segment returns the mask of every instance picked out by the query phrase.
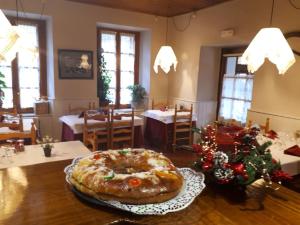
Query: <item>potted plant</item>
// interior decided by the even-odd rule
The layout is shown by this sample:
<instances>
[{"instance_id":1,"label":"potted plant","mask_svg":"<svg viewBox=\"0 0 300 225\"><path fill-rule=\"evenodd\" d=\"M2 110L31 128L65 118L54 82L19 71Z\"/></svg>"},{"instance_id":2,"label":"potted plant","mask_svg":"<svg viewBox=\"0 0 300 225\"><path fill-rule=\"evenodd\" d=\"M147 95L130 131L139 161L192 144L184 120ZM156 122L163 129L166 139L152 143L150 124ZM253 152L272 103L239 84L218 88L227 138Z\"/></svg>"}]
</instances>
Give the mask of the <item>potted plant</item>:
<instances>
[{"instance_id":1,"label":"potted plant","mask_svg":"<svg viewBox=\"0 0 300 225\"><path fill-rule=\"evenodd\" d=\"M109 87L111 80L111 76L109 72L106 68L106 62L102 53L103 53L103 49L101 49L101 51L99 61L99 69L97 79L97 86L98 84L97 91L97 95L99 99L99 106L106 106L111 102L109 98L110 90L109 92Z\"/></svg>"},{"instance_id":2,"label":"potted plant","mask_svg":"<svg viewBox=\"0 0 300 225\"><path fill-rule=\"evenodd\" d=\"M54 139L53 138L46 135L46 136L41 139L42 140L37 140L37 143L40 144L43 149L45 157L51 157L51 152L53 147L54 147L53 143L58 141L54 141Z\"/></svg>"},{"instance_id":3,"label":"potted plant","mask_svg":"<svg viewBox=\"0 0 300 225\"><path fill-rule=\"evenodd\" d=\"M131 104L133 108L144 108L145 103L144 101L147 94L145 88L140 85L141 84L138 84L134 85L128 86L128 89L131 90L131 94L132 98Z\"/></svg>"},{"instance_id":4,"label":"potted plant","mask_svg":"<svg viewBox=\"0 0 300 225\"><path fill-rule=\"evenodd\" d=\"M4 80L5 76L0 72L0 108L2 108L4 98L5 94L4 96L4 91L1 89L6 88L7 88L7 87Z\"/></svg>"}]
</instances>

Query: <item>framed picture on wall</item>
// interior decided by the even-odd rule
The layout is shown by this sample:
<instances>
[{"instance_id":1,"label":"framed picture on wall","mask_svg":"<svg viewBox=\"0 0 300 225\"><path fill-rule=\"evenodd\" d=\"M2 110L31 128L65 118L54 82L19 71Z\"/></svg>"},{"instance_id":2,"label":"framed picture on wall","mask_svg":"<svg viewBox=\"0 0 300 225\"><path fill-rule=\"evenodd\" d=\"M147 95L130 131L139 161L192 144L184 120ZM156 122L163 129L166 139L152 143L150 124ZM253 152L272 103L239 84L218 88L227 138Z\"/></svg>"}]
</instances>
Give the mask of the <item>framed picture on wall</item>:
<instances>
[{"instance_id":1,"label":"framed picture on wall","mask_svg":"<svg viewBox=\"0 0 300 225\"><path fill-rule=\"evenodd\" d=\"M59 48L58 53L59 78L62 79L93 79L93 51L78 50L60 49Z\"/></svg>"}]
</instances>

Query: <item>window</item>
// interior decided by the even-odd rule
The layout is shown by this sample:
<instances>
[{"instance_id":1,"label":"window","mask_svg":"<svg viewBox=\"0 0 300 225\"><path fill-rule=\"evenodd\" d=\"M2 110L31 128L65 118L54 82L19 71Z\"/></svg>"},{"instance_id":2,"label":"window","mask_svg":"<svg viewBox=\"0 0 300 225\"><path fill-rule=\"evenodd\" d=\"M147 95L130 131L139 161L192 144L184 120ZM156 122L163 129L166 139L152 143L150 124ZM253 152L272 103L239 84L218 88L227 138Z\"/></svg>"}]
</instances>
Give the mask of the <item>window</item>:
<instances>
[{"instance_id":1,"label":"window","mask_svg":"<svg viewBox=\"0 0 300 225\"><path fill-rule=\"evenodd\" d=\"M222 51L222 56L220 80L219 91L218 116L227 119L234 119L245 124L247 115L247 111L251 106L252 97L253 79L253 74L248 73L246 65L242 65L238 64L239 59L243 52L240 48L238 49L226 49Z\"/></svg>"},{"instance_id":2,"label":"window","mask_svg":"<svg viewBox=\"0 0 300 225\"><path fill-rule=\"evenodd\" d=\"M130 85L137 84L138 82L138 62L139 56L138 52L139 48L139 33L135 32L116 30L98 28L98 53L103 54L107 69L110 73L111 77L110 90L110 95L109 97L112 103L118 107L121 105L130 104L131 98L130 91L126 88Z\"/></svg>"},{"instance_id":3,"label":"window","mask_svg":"<svg viewBox=\"0 0 300 225\"><path fill-rule=\"evenodd\" d=\"M3 89L5 96L3 103L3 108L10 108L17 107L18 112L26 113L27 112L33 112L33 106L35 101L41 96L47 96L46 73L46 49L45 26L45 22L38 20L20 19L17 21L21 34L27 42L21 44L24 48L34 46L37 51L33 54L28 51L19 51L15 59L10 63L3 61L0 62L0 70L4 75L7 88ZM16 18L10 18L11 24L16 24Z\"/></svg>"}]
</instances>

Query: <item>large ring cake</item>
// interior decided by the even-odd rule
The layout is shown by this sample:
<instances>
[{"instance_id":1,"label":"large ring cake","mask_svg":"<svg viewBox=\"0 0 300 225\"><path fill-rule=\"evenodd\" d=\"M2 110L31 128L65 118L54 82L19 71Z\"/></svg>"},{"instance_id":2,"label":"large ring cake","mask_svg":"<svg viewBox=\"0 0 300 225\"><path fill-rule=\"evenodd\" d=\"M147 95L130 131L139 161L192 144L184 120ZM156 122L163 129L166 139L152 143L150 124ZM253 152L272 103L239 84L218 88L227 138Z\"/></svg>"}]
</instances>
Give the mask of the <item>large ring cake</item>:
<instances>
[{"instance_id":1,"label":"large ring cake","mask_svg":"<svg viewBox=\"0 0 300 225\"><path fill-rule=\"evenodd\" d=\"M79 160L72 171L72 175L70 179L71 183L80 191L86 194L101 200L114 200L122 202L120 203L138 204L157 203L166 201L176 196L180 191L183 184L183 178L179 172L169 159L160 153L149 150L141 149L124 149L122 150L111 150L100 152L96 152Z\"/></svg>"}]
</instances>

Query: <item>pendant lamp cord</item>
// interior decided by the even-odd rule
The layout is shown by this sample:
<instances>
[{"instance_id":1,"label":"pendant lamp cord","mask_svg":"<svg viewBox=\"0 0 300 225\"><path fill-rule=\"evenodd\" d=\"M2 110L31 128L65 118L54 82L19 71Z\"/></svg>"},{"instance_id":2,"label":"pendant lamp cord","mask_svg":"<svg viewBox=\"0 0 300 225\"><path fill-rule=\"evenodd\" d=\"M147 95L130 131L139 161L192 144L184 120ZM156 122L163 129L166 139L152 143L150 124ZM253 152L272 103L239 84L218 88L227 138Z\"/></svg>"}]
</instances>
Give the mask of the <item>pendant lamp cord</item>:
<instances>
[{"instance_id":1,"label":"pendant lamp cord","mask_svg":"<svg viewBox=\"0 0 300 225\"><path fill-rule=\"evenodd\" d=\"M172 17L172 21L174 26L176 30L180 32L184 32L190 25L191 24L191 20L195 17L196 17L196 13L194 12L190 14L188 20L186 24L183 28L179 28L177 25L174 17Z\"/></svg>"},{"instance_id":2,"label":"pendant lamp cord","mask_svg":"<svg viewBox=\"0 0 300 225\"><path fill-rule=\"evenodd\" d=\"M275 0L272 0L272 7L271 12L270 23L270 27L272 27L273 18L274 4Z\"/></svg>"},{"instance_id":3,"label":"pendant lamp cord","mask_svg":"<svg viewBox=\"0 0 300 225\"><path fill-rule=\"evenodd\" d=\"M17 14L17 18L18 20L18 15L19 11L18 13L19 9L18 11L19 5L20 5L22 13L22 14L25 18L29 18L28 17L25 10L22 0L16 0ZM47 0L41 0L41 4L42 4L40 12L40 18L41 20L44 14L45 9Z\"/></svg>"},{"instance_id":4,"label":"pendant lamp cord","mask_svg":"<svg viewBox=\"0 0 300 225\"><path fill-rule=\"evenodd\" d=\"M18 0L16 0L16 14L17 16L16 21L16 25L19 25L19 11L18 4Z\"/></svg>"},{"instance_id":5,"label":"pendant lamp cord","mask_svg":"<svg viewBox=\"0 0 300 225\"><path fill-rule=\"evenodd\" d=\"M168 31L168 18L167 16L166 23L166 46L168 41L168 39L167 41Z\"/></svg>"}]
</instances>

